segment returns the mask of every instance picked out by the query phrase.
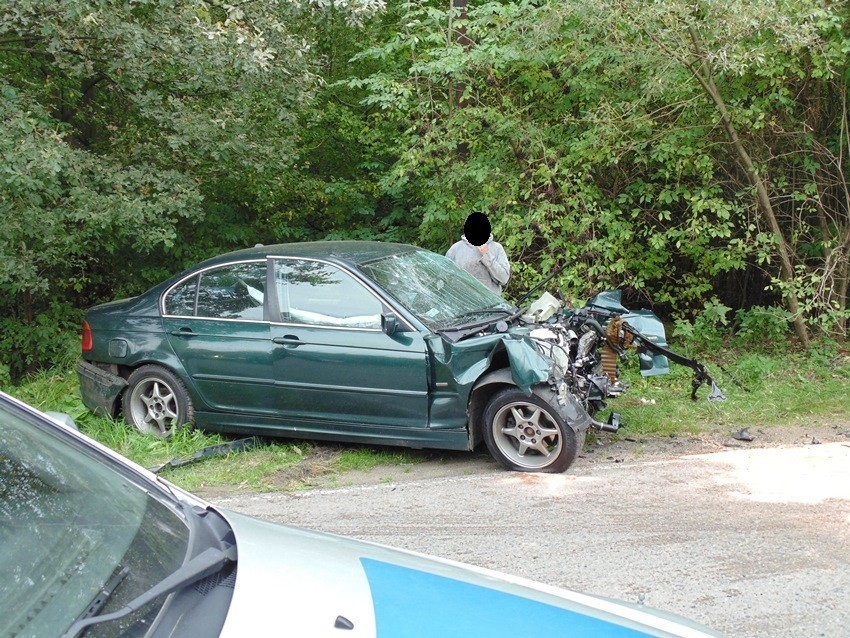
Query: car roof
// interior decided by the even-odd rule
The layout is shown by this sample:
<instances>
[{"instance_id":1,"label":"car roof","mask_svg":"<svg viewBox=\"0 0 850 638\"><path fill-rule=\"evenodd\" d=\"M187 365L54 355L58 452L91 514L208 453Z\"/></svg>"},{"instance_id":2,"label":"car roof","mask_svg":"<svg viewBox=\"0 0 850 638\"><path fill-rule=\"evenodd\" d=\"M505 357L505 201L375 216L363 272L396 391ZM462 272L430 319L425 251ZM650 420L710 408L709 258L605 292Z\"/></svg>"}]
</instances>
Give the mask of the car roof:
<instances>
[{"instance_id":1,"label":"car roof","mask_svg":"<svg viewBox=\"0 0 850 638\"><path fill-rule=\"evenodd\" d=\"M324 259L344 264L354 265L366 262L371 260L421 249L411 245L387 242L350 240L339 241L318 241L265 245L259 244L254 247L235 251L214 257L196 265L204 267L237 259L259 259L269 257L290 257Z\"/></svg>"}]
</instances>

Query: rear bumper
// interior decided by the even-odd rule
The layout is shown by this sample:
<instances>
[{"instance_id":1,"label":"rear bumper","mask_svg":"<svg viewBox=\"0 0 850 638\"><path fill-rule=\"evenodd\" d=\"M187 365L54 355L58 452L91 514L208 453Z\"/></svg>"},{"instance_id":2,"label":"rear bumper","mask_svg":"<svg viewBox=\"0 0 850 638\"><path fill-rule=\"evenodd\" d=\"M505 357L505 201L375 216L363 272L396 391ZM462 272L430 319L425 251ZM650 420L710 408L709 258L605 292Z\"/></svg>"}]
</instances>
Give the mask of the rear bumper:
<instances>
[{"instance_id":1,"label":"rear bumper","mask_svg":"<svg viewBox=\"0 0 850 638\"><path fill-rule=\"evenodd\" d=\"M127 385L127 381L121 377L85 361L80 361L77 365L76 369L79 380L82 399L85 406L94 413L100 416L113 417L117 414L117 402L124 389Z\"/></svg>"}]
</instances>

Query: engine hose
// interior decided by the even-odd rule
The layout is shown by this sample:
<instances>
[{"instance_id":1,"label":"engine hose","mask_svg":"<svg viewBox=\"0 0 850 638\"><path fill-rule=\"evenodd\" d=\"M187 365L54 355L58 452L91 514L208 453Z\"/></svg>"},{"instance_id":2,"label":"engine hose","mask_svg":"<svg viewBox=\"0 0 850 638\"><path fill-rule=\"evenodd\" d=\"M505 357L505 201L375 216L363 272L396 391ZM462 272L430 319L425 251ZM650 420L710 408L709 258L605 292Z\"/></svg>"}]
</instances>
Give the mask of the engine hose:
<instances>
[{"instance_id":1,"label":"engine hose","mask_svg":"<svg viewBox=\"0 0 850 638\"><path fill-rule=\"evenodd\" d=\"M599 322L592 318L587 318L584 324L590 325L613 351L619 356L623 356L623 350L616 344L615 344L606 331Z\"/></svg>"}]
</instances>

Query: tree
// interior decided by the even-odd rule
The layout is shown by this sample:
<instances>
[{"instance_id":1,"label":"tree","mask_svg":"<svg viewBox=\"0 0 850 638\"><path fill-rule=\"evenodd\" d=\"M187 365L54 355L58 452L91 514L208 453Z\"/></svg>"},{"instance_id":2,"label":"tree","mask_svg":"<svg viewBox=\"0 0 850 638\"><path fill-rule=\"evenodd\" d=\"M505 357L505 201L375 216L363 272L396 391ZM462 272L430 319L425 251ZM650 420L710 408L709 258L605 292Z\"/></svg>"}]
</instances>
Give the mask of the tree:
<instances>
[{"instance_id":1,"label":"tree","mask_svg":"<svg viewBox=\"0 0 850 638\"><path fill-rule=\"evenodd\" d=\"M723 95L716 82L713 61L721 50L728 55L727 50L753 40L751 35L775 28L776 7L771 7L768 15L757 15L758 8L748 7L746 11L732 3L720 9L723 16L714 15L712 2L693 7L686 4L671 3L648 21L644 9L624 0L616 4L624 17L632 22L632 26L646 34L657 47L688 70L716 109L723 128L731 144L734 158L741 166L756 195L758 206L774 237L777 255L780 262L780 280L785 286L787 302L794 319L795 330L804 348L809 348L809 335L793 284L794 272L790 247L776 215L765 179L756 165L739 133ZM717 51L707 51L703 35L706 31L717 44ZM742 17L746 23L743 34L740 24ZM725 33L719 33L717 27L722 23ZM793 17L805 20L806 15Z\"/></svg>"},{"instance_id":2,"label":"tree","mask_svg":"<svg viewBox=\"0 0 850 638\"><path fill-rule=\"evenodd\" d=\"M356 83L369 88L371 101L406 116L408 147L390 174L414 196L423 215L422 240L436 247L450 243L445 229L456 228L470 207L490 211L518 267L520 284L562 260L570 265L560 283L580 293L607 285L624 285L684 312L699 307L713 294L722 274L738 271L750 279L766 278L774 295L786 298L802 345L808 345L807 325L846 327L846 282L848 209L842 198L842 108L821 116L813 129L811 101L819 94L844 95L847 65L846 8L805 2L650 2L614 0L599 2L484 2L468 7L464 30L474 47L460 47L446 35L456 15L433 2L403 2L396 34L363 53L386 63L380 72ZM465 109L450 111L451 86L464 86ZM739 293L739 305L760 302L751 295Z\"/></svg>"},{"instance_id":3,"label":"tree","mask_svg":"<svg viewBox=\"0 0 850 638\"><path fill-rule=\"evenodd\" d=\"M450 36L460 17L447 8L428 3L402 3L397 35L362 54L384 62L381 72L354 82L371 90L368 100L408 119L407 147L386 179L407 190L423 218L422 240L431 247L442 250L454 240L469 209L488 210L517 267L512 290L518 290L560 261L569 265L560 282L579 297L606 285L630 284L634 289L659 288L656 299L696 299L706 291L705 276L695 274L686 288L668 247L675 243L685 251L702 248L682 256L708 274L727 267L729 247L721 243L736 212L712 181L712 171L692 126L662 126L666 117L675 124L682 107L677 103L659 108L659 95L644 91L646 70L606 41L611 27L599 19L587 21L589 9L578 3L492 2L470 6L464 27L471 46L461 46ZM667 223L686 197L693 201L691 226L696 227L707 210L723 217L711 227L715 234L690 242L681 226ZM454 86L464 86L465 109L451 109ZM645 137L657 136L653 147Z\"/></svg>"},{"instance_id":4,"label":"tree","mask_svg":"<svg viewBox=\"0 0 850 638\"><path fill-rule=\"evenodd\" d=\"M0 6L0 109L5 127L1 141L5 165L0 172L0 299L3 356L15 376L56 356L58 334L79 320L76 309L115 295L132 294L202 256L257 239L256 202L275 201L279 192L289 190L298 171L298 116L312 99L320 80L309 42L288 26L309 18L324 3L269 2L228 4L198 0L62 0L21 0ZM380 4L354 1L334 4L352 21L372 13Z\"/></svg>"}]
</instances>

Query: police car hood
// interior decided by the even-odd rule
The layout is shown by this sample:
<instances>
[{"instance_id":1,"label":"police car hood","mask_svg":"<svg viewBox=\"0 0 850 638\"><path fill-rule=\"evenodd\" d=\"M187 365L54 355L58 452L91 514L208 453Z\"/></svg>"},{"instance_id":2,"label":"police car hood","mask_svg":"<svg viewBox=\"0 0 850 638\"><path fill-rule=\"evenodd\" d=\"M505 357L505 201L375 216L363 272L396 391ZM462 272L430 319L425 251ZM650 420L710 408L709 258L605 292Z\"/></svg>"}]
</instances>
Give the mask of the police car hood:
<instances>
[{"instance_id":1,"label":"police car hood","mask_svg":"<svg viewBox=\"0 0 850 638\"><path fill-rule=\"evenodd\" d=\"M458 637L519 638L523 636L685 636L699 638L718 635L685 620L641 607L558 589L498 573L360 541L270 523L228 511L221 511L234 530L238 554L237 573L232 600L221 635L225 638L298 636L308 638L323 636L345 638Z\"/></svg>"}]
</instances>

